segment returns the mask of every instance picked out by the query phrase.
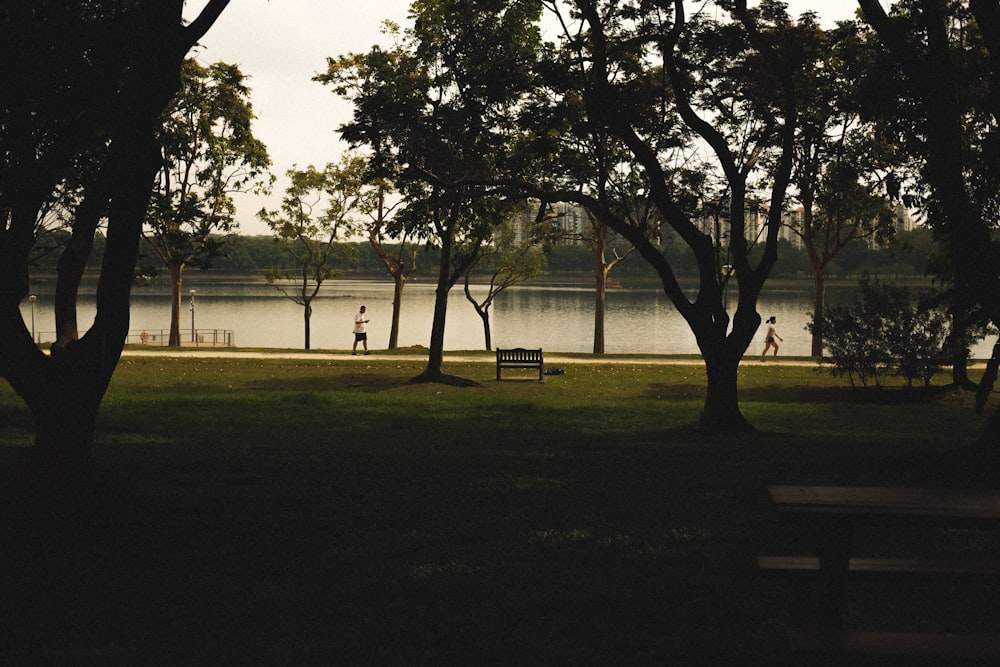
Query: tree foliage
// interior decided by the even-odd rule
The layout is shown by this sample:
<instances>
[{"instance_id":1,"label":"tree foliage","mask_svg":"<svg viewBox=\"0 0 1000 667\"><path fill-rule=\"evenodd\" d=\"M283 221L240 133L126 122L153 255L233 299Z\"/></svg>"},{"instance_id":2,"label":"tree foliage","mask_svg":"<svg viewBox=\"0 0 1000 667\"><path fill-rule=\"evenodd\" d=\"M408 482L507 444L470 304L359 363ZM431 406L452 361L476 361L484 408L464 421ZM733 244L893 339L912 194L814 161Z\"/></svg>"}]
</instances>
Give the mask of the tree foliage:
<instances>
[{"instance_id":1,"label":"tree foliage","mask_svg":"<svg viewBox=\"0 0 1000 667\"><path fill-rule=\"evenodd\" d=\"M4 3L0 12L0 32L10 37L0 45L0 373L27 404L35 419L36 437L33 453L36 479L49 498L78 487L88 471L97 412L125 342L129 320L129 298L153 177L159 165L156 131L163 112L179 89L179 74L186 54L202 37L227 5L229 0L209 0L191 22L184 20L182 0L163 0L153 3L130 0L100 0L84 3L61 0L40 0L28 3ZM55 301L57 338L48 355L34 345L18 306L30 291L32 258L38 224L56 200L61 202L72 234L60 252ZM77 327L76 296L100 225L106 226L106 241L97 291L97 316L82 337Z\"/></svg>"},{"instance_id":2,"label":"tree foliage","mask_svg":"<svg viewBox=\"0 0 1000 667\"><path fill-rule=\"evenodd\" d=\"M538 275L544 270L546 263L545 255L538 243L539 239L531 237L518 240L515 230L509 221L495 228L493 238L478 255L476 262L468 267L464 275L463 287L466 298L473 306L482 321L484 330L484 343L486 351L493 350L490 317L490 310L497 296L507 289ZM486 293L480 298L473 296L471 286L473 272L485 268L488 280Z\"/></svg>"},{"instance_id":3,"label":"tree foliage","mask_svg":"<svg viewBox=\"0 0 1000 667\"><path fill-rule=\"evenodd\" d=\"M801 101L800 126L796 141L796 157L793 178L795 197L802 207L801 217L794 230L800 238L809 258L814 286L814 312L823 312L827 271L831 264L849 244L870 238L885 245L894 234L896 219L888 192L896 181L895 169L903 160L897 146L878 134L876 123L863 111L865 104L857 82L870 69L873 49L869 36L854 23L845 23L829 31L820 29L816 16L807 13L802 20L807 65L798 74L798 88ZM821 356L823 352L822 319L813 330L812 356Z\"/></svg>"},{"instance_id":4,"label":"tree foliage","mask_svg":"<svg viewBox=\"0 0 1000 667\"><path fill-rule=\"evenodd\" d=\"M162 162L151 199L144 239L170 273L172 291L169 345L180 345L179 317L183 270L188 266L208 267L229 241L237 226L232 194L240 192L266 192L272 179L266 171L270 163L266 148L252 133L253 114L244 77L237 66L219 62L206 67L189 58L182 66L180 91L164 114L162 125L158 132Z\"/></svg>"},{"instance_id":5,"label":"tree foliage","mask_svg":"<svg viewBox=\"0 0 1000 667\"><path fill-rule=\"evenodd\" d=\"M284 252L294 259L295 269L272 268L264 271L265 279L287 297L303 308L305 349L311 349L310 326L313 302L324 282L336 276L351 255L351 248L338 242L341 235L349 235L357 229L357 211L361 194L364 160L356 155L346 155L339 164L328 164L322 172L311 166L304 170L288 170L290 182L283 198L280 212L263 210L258 215L271 229Z\"/></svg>"},{"instance_id":6,"label":"tree foliage","mask_svg":"<svg viewBox=\"0 0 1000 667\"><path fill-rule=\"evenodd\" d=\"M570 3L544 2L563 28L560 44L551 51L551 70L561 77L566 94L550 95L556 101L578 99L580 123L558 123L548 133L536 132L539 143L552 146L550 165L554 170L581 153L573 145L586 146L606 159L599 164L597 185L614 177L618 164L634 164L635 192L650 202L653 215L625 216L621 202L638 202L634 195L619 199L600 187L574 188L536 178L535 196L548 200L571 200L586 206L632 244L658 274L665 293L692 329L706 363L708 389L700 423L711 430L742 431L752 428L739 411L736 369L760 322L755 303L776 259L781 215L790 176L798 110L793 73L803 66L800 28L788 18L781 3L766 2L752 11L744 2L728 3L721 19L700 10L688 16L686 3L599 2L580 0ZM683 287L657 240L669 236L679 239L697 265L698 285L693 293ZM766 221L760 234L749 232L747 212L759 185L766 193ZM705 200L726 201L725 229L716 235L702 223ZM731 317L724 296L729 285L736 285L736 311ZM564 114L552 113L548 117L558 121ZM764 164L772 166L765 181Z\"/></svg>"},{"instance_id":7,"label":"tree foliage","mask_svg":"<svg viewBox=\"0 0 1000 667\"><path fill-rule=\"evenodd\" d=\"M407 205L395 216L404 229L441 248L435 305L427 368L417 379L431 381L455 381L442 373L444 335L449 291L476 260L481 246L517 201L488 183L495 181L512 159L512 140L519 132L513 111L526 92L540 36L536 23L540 9L536 3L525 0L474 4L463 0L417 0L411 7L412 27L393 50L372 49L366 54L351 54L330 60L327 75L319 78L354 103L354 119L341 128L342 136L354 146L365 146L370 152L375 177L395 176L396 188Z\"/></svg>"},{"instance_id":8,"label":"tree foliage","mask_svg":"<svg viewBox=\"0 0 1000 667\"><path fill-rule=\"evenodd\" d=\"M907 0L895 3L889 11L875 0L858 0L865 19L883 47L875 71L883 75L872 79L881 89L869 98L869 109L883 124L885 133L915 159L919 203L942 251L934 272L949 288L946 298L956 326L952 346L955 369L964 368L965 342L988 322L1000 323L1000 246L993 237L998 220L998 194L1000 190L1000 72L1000 9L990 0L952 2L945 0ZM1000 411L987 429L992 445L1000 441ZM986 396L992 387L983 387L980 396ZM1000 357L990 361L994 368L1000 364Z\"/></svg>"}]
</instances>

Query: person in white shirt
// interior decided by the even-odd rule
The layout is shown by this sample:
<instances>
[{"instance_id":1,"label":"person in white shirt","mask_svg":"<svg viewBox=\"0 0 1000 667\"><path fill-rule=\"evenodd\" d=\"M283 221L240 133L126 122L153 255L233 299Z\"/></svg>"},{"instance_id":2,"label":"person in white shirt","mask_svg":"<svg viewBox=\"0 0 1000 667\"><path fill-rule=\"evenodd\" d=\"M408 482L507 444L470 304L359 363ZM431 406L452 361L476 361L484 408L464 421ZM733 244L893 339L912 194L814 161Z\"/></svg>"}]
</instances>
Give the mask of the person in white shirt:
<instances>
[{"instance_id":1,"label":"person in white shirt","mask_svg":"<svg viewBox=\"0 0 1000 667\"><path fill-rule=\"evenodd\" d=\"M358 355L357 348L359 342L363 343L365 354L369 354L367 340L366 325L369 321L366 316L366 308L363 304L355 317L354 331L355 339L352 350L352 355Z\"/></svg>"}]
</instances>

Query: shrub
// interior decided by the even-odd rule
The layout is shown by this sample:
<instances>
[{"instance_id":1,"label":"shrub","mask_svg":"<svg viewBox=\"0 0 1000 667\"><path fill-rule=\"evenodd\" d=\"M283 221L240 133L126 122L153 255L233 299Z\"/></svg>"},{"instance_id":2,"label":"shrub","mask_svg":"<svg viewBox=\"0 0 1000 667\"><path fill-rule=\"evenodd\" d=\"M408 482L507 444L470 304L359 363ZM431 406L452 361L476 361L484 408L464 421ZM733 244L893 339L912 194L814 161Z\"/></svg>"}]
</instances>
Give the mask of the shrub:
<instances>
[{"instance_id":1,"label":"shrub","mask_svg":"<svg viewBox=\"0 0 1000 667\"><path fill-rule=\"evenodd\" d=\"M919 379L925 387L930 385L932 377L943 370L945 353L944 346L948 330L947 318L940 312L913 305L910 309L900 311L897 319L890 323L890 334L887 341L896 364L896 372L907 381L908 386L912 386L915 379Z\"/></svg>"},{"instance_id":2,"label":"shrub","mask_svg":"<svg viewBox=\"0 0 1000 667\"><path fill-rule=\"evenodd\" d=\"M943 347L947 332L947 319L941 313L926 305L927 299L916 299L907 288L881 284L877 279L866 277L859 283L859 292L852 305L826 307L822 315L824 323L824 345L833 364L831 371L834 375L847 375L852 386L856 385L881 387L889 374L894 373L904 378L911 387L916 378L928 386L934 374L942 371L944 355ZM816 317L813 313L813 320L806 326L810 332L815 328Z\"/></svg>"}]
</instances>

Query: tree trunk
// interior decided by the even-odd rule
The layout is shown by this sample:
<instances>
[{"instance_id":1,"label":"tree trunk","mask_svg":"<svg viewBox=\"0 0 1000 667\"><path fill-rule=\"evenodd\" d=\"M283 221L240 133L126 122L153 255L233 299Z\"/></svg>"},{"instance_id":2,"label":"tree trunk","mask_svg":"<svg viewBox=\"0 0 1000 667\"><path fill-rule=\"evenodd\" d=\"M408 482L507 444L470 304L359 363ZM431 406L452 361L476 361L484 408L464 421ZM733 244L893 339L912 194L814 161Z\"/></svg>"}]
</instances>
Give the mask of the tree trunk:
<instances>
[{"instance_id":1,"label":"tree trunk","mask_svg":"<svg viewBox=\"0 0 1000 667\"><path fill-rule=\"evenodd\" d=\"M490 351L492 350L491 329L488 307L483 309L477 307L476 309L483 323L484 332L485 350Z\"/></svg>"},{"instance_id":2,"label":"tree trunk","mask_svg":"<svg viewBox=\"0 0 1000 667\"><path fill-rule=\"evenodd\" d=\"M968 369L969 354L967 349L955 349L952 353L952 384L956 389L975 390L977 385L969 378Z\"/></svg>"},{"instance_id":3,"label":"tree trunk","mask_svg":"<svg viewBox=\"0 0 1000 667\"><path fill-rule=\"evenodd\" d=\"M970 306L964 303L960 306L953 304L949 309L952 325L951 330L944 343L944 349L952 364L952 384L957 389L976 391L978 385L970 379L968 375L969 347L970 342L969 323L964 314Z\"/></svg>"},{"instance_id":4,"label":"tree trunk","mask_svg":"<svg viewBox=\"0 0 1000 667\"><path fill-rule=\"evenodd\" d=\"M414 382L437 382L443 380L443 353L446 317L450 287L451 256L453 245L453 231L449 228L448 232L441 235L442 245L441 249L437 284L427 367L423 373L414 378Z\"/></svg>"},{"instance_id":5,"label":"tree trunk","mask_svg":"<svg viewBox=\"0 0 1000 667\"><path fill-rule=\"evenodd\" d=\"M435 301L429 350L428 363L424 372L418 377L426 381L435 381L440 380L442 376L444 337L449 291L446 277L441 278L435 292Z\"/></svg>"},{"instance_id":6,"label":"tree trunk","mask_svg":"<svg viewBox=\"0 0 1000 667\"><path fill-rule=\"evenodd\" d=\"M388 349L396 349L398 346L398 339L401 310L402 294L407 280L405 274L398 272L392 274L394 282L394 289L392 307L392 316L390 328L390 335Z\"/></svg>"},{"instance_id":7,"label":"tree trunk","mask_svg":"<svg viewBox=\"0 0 1000 667\"><path fill-rule=\"evenodd\" d=\"M484 301L482 305L473 297L470 287L471 268L465 273L464 282L464 292L467 300L473 307L483 324L485 350L489 352L492 348L491 331L489 315L489 310L494 293L491 286L490 293Z\"/></svg>"},{"instance_id":8,"label":"tree trunk","mask_svg":"<svg viewBox=\"0 0 1000 667\"><path fill-rule=\"evenodd\" d=\"M707 389L704 407L698 424L706 430L717 433L733 433L754 432L754 428L741 413L738 398L738 370L742 352L737 354L730 350L732 343L731 339L702 347L703 357L706 365L707 381Z\"/></svg>"},{"instance_id":9,"label":"tree trunk","mask_svg":"<svg viewBox=\"0 0 1000 667\"><path fill-rule=\"evenodd\" d=\"M97 74L117 76L113 105L100 104L101 111L113 110L115 120L106 125L107 154L91 181L83 184L85 205L73 224L74 238L68 251L77 255L60 262L57 283L57 339L46 356L35 344L16 307L28 290L26 252L33 240L34 216L43 198L31 203L33 211L25 211L23 198L14 202L9 238L0 239L1 271L14 273L13 293L5 284L0 289L0 371L31 410L35 420L36 436L32 457L33 476L40 500L59 503L59 510L75 511L78 493L88 484L97 413L121 354L129 329L129 304L143 222L147 212L153 180L160 163L159 143L154 133L159 116L180 87L179 70L184 56L228 4L227 0L211 0L196 20L181 28L179 3L149 3L144 18L119 51L126 67L99 70ZM90 329L78 339L75 329L75 292L79 282L79 268L90 245L95 211L107 219L106 244L96 291L96 315ZM51 188L64 176L79 147L69 146L62 164L53 164ZM29 171L33 187L49 189L46 174ZM85 106L78 111L84 117L95 110ZM9 240L14 254L6 255Z\"/></svg>"},{"instance_id":10,"label":"tree trunk","mask_svg":"<svg viewBox=\"0 0 1000 667\"><path fill-rule=\"evenodd\" d=\"M52 347L49 360L28 383L12 380L19 393L24 396L35 418L36 438L32 459L33 475L40 493L54 502L72 502L73 494L89 482L93 440L98 410L121 354L129 328L129 302L141 232L153 176L158 165L159 156L155 139L147 132L148 136L129 137L124 146L113 148L109 161L116 167L110 170L112 197L109 209L107 242L97 290L97 313L93 325L81 339Z\"/></svg>"},{"instance_id":11,"label":"tree trunk","mask_svg":"<svg viewBox=\"0 0 1000 667\"><path fill-rule=\"evenodd\" d=\"M1000 367L1000 339L993 347L990 359L988 361L976 393L976 411L981 414L986 407L988 401L993 391ZM1000 448L1000 409L995 409L993 414L985 426L978 439L977 444L981 447L996 451Z\"/></svg>"},{"instance_id":12,"label":"tree trunk","mask_svg":"<svg viewBox=\"0 0 1000 667\"><path fill-rule=\"evenodd\" d=\"M36 439L32 462L36 480L55 494L73 487L83 487L89 478L94 433L98 411L123 349L130 324L130 299L142 230L154 176L160 164L159 144L154 132L157 117L179 86L176 76L180 63L180 53L178 59L152 59L146 64L152 71L147 73L156 84L145 86L146 77L136 74L138 90L130 91L123 124L114 134L102 177L109 193L105 250L96 292L96 314L93 325L80 339L53 345L45 370L29 390L33 395L26 399L36 419Z\"/></svg>"},{"instance_id":13,"label":"tree trunk","mask_svg":"<svg viewBox=\"0 0 1000 667\"><path fill-rule=\"evenodd\" d=\"M825 272L821 269L815 269L813 273L814 295L814 304L813 308L814 318L811 346L811 355L817 358L821 358L823 354L824 339L824 335L823 331L824 327L823 315L825 306Z\"/></svg>"},{"instance_id":14,"label":"tree trunk","mask_svg":"<svg viewBox=\"0 0 1000 667\"><path fill-rule=\"evenodd\" d=\"M58 261L58 277L55 298L56 332L57 346L61 347L79 338L79 334L76 303L80 285L93 245L95 233L104 214L104 210L109 194L109 186L99 173L95 179L83 200L76 210L70 239Z\"/></svg>"},{"instance_id":15,"label":"tree trunk","mask_svg":"<svg viewBox=\"0 0 1000 667\"><path fill-rule=\"evenodd\" d=\"M180 319L183 281L182 280L183 265L170 264L169 268L171 287L171 310L170 329L168 342L168 346L175 347L181 346L180 324Z\"/></svg>"},{"instance_id":16,"label":"tree trunk","mask_svg":"<svg viewBox=\"0 0 1000 667\"><path fill-rule=\"evenodd\" d=\"M311 302L308 301L303 304L304 328L304 349L309 351L311 343L311 317L312 311Z\"/></svg>"},{"instance_id":17,"label":"tree trunk","mask_svg":"<svg viewBox=\"0 0 1000 667\"><path fill-rule=\"evenodd\" d=\"M992 452L1000 451L1000 409L995 409L979 436L977 440L977 446Z\"/></svg>"},{"instance_id":18,"label":"tree trunk","mask_svg":"<svg viewBox=\"0 0 1000 667\"><path fill-rule=\"evenodd\" d=\"M754 430L752 426L741 413L738 401L737 381L738 377L737 369L738 365L721 361L711 362L706 356L707 388L704 408L698 423L707 430L716 433L727 433L750 432Z\"/></svg>"},{"instance_id":19,"label":"tree trunk","mask_svg":"<svg viewBox=\"0 0 1000 667\"><path fill-rule=\"evenodd\" d=\"M606 234L607 227L601 224L596 226L597 231L596 239L595 294L594 331L593 354L605 354L605 318L608 266L605 260Z\"/></svg>"},{"instance_id":20,"label":"tree trunk","mask_svg":"<svg viewBox=\"0 0 1000 667\"><path fill-rule=\"evenodd\" d=\"M67 369L51 369L56 376L62 375L68 382L56 381L46 383L51 393L47 400L35 403L32 407L36 432L32 458L32 470L33 484L40 497L57 506L71 504L90 479L93 441L98 409L106 387L97 386L78 386L78 379L68 377ZM58 364L64 366L65 360Z\"/></svg>"}]
</instances>

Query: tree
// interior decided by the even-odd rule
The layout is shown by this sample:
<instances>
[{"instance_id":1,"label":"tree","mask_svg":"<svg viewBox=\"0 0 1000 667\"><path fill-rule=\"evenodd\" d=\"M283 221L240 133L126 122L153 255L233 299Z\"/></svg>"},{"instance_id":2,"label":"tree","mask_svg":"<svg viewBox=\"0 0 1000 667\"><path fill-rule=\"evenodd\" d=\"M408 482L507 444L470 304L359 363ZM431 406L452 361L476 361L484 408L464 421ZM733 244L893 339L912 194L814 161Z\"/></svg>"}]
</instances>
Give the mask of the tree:
<instances>
[{"instance_id":1,"label":"tree","mask_svg":"<svg viewBox=\"0 0 1000 667\"><path fill-rule=\"evenodd\" d=\"M341 235L353 232L357 226L353 217L356 213L361 192L361 180L365 161L358 156L347 154L338 165L328 164L323 172L310 165L306 170L291 170L287 172L290 182L282 201L281 212L262 210L258 215L271 229L286 253L294 258L295 270L274 268L264 271L266 280L292 301L303 307L304 329L304 349L311 349L310 321L313 309L312 305L323 283L338 274L338 264L345 261L347 247L336 242ZM295 287L286 287L281 281L285 281Z\"/></svg>"},{"instance_id":2,"label":"tree","mask_svg":"<svg viewBox=\"0 0 1000 667\"><path fill-rule=\"evenodd\" d=\"M991 235L998 222L998 194L1000 190L1000 34L1000 8L989 0L950 2L946 0L912 0L896 3L891 15L875 0L859 0L863 15L883 45L888 66L899 73L900 87L893 107L904 111L883 114L898 121L891 125L920 162L919 175L927 190L922 208L946 259L938 265L944 267L952 313L980 313L993 324L1000 322L1000 248ZM997 345L979 386L977 408L983 409L1000 366L1000 349ZM993 448L1000 442L1000 409L992 417L980 440Z\"/></svg>"},{"instance_id":3,"label":"tree","mask_svg":"<svg viewBox=\"0 0 1000 667\"><path fill-rule=\"evenodd\" d=\"M368 208L371 221L367 228L368 240L380 262L393 280L394 287L388 349L396 349L398 345L399 330L402 308L402 299L404 287L417 268L418 249L407 246L409 230L403 229L399 230L398 242L392 250L387 244L387 236L396 226L390 224L388 216L391 212L386 204L384 181L376 185L376 195L374 205ZM410 253L409 259L406 252Z\"/></svg>"},{"instance_id":4,"label":"tree","mask_svg":"<svg viewBox=\"0 0 1000 667\"><path fill-rule=\"evenodd\" d=\"M407 241L411 232L393 215L401 203L397 200L390 203L389 198L394 193L393 182L400 177L400 170L392 149L381 132L381 114L393 113L392 109L406 105L407 94L400 95L404 100L394 100L391 96L400 90L385 85L386 78L405 71L414 64L409 53L399 48L387 52L375 46L368 54L350 54L336 58L328 58L327 72L312 77L314 81L330 86L335 94L354 103L358 121L342 128L345 137L356 146L367 144L372 151L368 164L362 208L370 220L366 226L368 239L381 264L393 279L394 287L393 307L388 350L397 348L404 287L416 268L418 251L412 250L412 260L406 257ZM392 236L399 240L396 252L390 249L386 243ZM399 29L390 24L387 28L395 33Z\"/></svg>"},{"instance_id":5,"label":"tree","mask_svg":"<svg viewBox=\"0 0 1000 667\"><path fill-rule=\"evenodd\" d=\"M388 53L376 48L364 55L349 55L337 60L352 70L351 80L365 80L365 86L352 89L350 98L355 107L354 120L341 128L342 136L354 146L368 146L380 175L391 159L401 166L396 186L407 205L399 214L400 222L421 238L439 245L441 250L427 368L415 381L459 381L442 371L445 322L450 289L476 259L480 247L517 201L501 188L483 184L495 180L509 158L512 140L518 132L513 111L524 94L538 42L538 4L524 0L486 5L458 0L419 0L412 5L413 26L403 43Z\"/></svg>"},{"instance_id":6,"label":"tree","mask_svg":"<svg viewBox=\"0 0 1000 667\"><path fill-rule=\"evenodd\" d=\"M249 90L238 67L220 62L205 67L188 58L181 69L181 89L166 112L159 132L161 164L150 205L145 240L169 271L172 290L169 346L180 346L180 312L183 270L190 265L207 268L235 230L233 192L267 191L271 181L265 171L270 164L265 146L253 136L251 125L254 117L249 100Z\"/></svg>"},{"instance_id":7,"label":"tree","mask_svg":"<svg viewBox=\"0 0 1000 667\"><path fill-rule=\"evenodd\" d=\"M731 3L732 22L716 22L699 13L689 19L682 0L658 8L634 2L606 3L576 0L571 17L565 19L557 3L545 2L566 28L559 57L572 65L575 93L585 107L587 124L575 135L584 139L592 132L618 140L642 170L645 192L657 215L637 221L616 213L614 202L584 193L558 192L542 183L534 195L544 199L570 199L587 203L656 270L667 296L692 328L705 361L708 385L700 425L715 431L744 431L753 428L740 412L737 391L738 366L762 319L756 310L757 298L776 260L781 213L791 171L797 115L793 72L801 65L799 29L788 18L780 4L764 2L761 10L750 11L744 2ZM705 189L713 174L689 157L695 143L705 146L726 186L729 270L722 276L721 244L697 216L698 192ZM681 286L674 269L654 240L662 231L649 229L653 221L670 226L698 264L699 284L693 299ZM764 153L772 153L767 214L759 260L750 262L756 235L748 229L747 200ZM737 291L735 316L728 314L724 287L734 281ZM577 28L568 29L573 16L579 19Z\"/></svg>"},{"instance_id":8,"label":"tree","mask_svg":"<svg viewBox=\"0 0 1000 667\"><path fill-rule=\"evenodd\" d=\"M894 156L894 148L876 134L873 123L862 119L856 83L869 61L864 57L865 45L854 24L845 24L829 32L821 30L812 14L806 14L801 21L809 62L799 73L801 109L793 182L802 210L801 224L793 228L801 239L810 262L814 288L814 314L824 313L826 273L830 264L848 244L870 238L886 241L893 235L895 219L883 182ZM823 353L823 320L821 316L815 319L812 329L812 356L821 357Z\"/></svg>"},{"instance_id":9,"label":"tree","mask_svg":"<svg viewBox=\"0 0 1000 667\"><path fill-rule=\"evenodd\" d=\"M129 296L137 260L140 237L159 160L156 131L163 114L179 88L179 73L186 55L228 5L228 0L209 0L191 23L183 19L183 0L163 0L154 3L108 0L83 3L60 0L41 0L29 3L6 3L0 11L0 31L19 37L0 46L0 337L0 372L33 413L36 434L33 450L33 475L43 496L55 500L70 498L87 479L98 410L124 345L129 326ZM59 254L55 303L57 339L47 354L35 346L18 307L30 291L30 261L38 216L66 185L74 185L70 239ZM97 315L82 337L77 330L76 295L99 226L106 224L106 243L97 290Z\"/></svg>"},{"instance_id":10,"label":"tree","mask_svg":"<svg viewBox=\"0 0 1000 667\"><path fill-rule=\"evenodd\" d=\"M439 242L440 251L434 309L427 368L415 378L413 382L438 382L461 385L474 384L460 378L443 373L444 336L449 293L451 289L479 260L485 243L499 224L509 216L516 203L509 199L484 195L475 187L470 194L452 185L435 185L427 189L427 194L421 197L411 197L411 202L406 211L411 220L421 219L430 221L430 227L425 227L425 237Z\"/></svg>"},{"instance_id":11,"label":"tree","mask_svg":"<svg viewBox=\"0 0 1000 667\"><path fill-rule=\"evenodd\" d=\"M489 310L497 296L510 287L540 274L545 269L545 255L531 237L517 242L514 227L509 222L495 229L492 244L487 245L478 255L477 261L466 270L464 277L464 292L468 301L473 305L483 324L485 350L492 351L492 341ZM484 265L491 266L486 294L480 300L473 296L470 284L473 270Z\"/></svg>"},{"instance_id":12,"label":"tree","mask_svg":"<svg viewBox=\"0 0 1000 667\"><path fill-rule=\"evenodd\" d=\"M586 202L580 207L587 217L588 227L582 234L565 233L561 236L585 243L593 258L594 296L594 341L593 350L594 354L604 354L604 322L607 309L608 282L612 271L635 251L635 246L629 244L623 252L609 237L614 235L607 222L598 216L605 215L607 210L600 207L587 207ZM648 208L644 211L628 209L626 215L639 215L651 213ZM628 203L618 199L620 212L626 209ZM605 190L605 202L609 193Z\"/></svg>"},{"instance_id":13,"label":"tree","mask_svg":"<svg viewBox=\"0 0 1000 667\"><path fill-rule=\"evenodd\" d=\"M609 242L608 214L629 220L629 224L654 230L656 226L649 223L656 210L650 203L640 169L624 145L608 131L589 121L575 71L576 61L557 58L548 46L542 49L549 56L537 66L539 86L527 99L521 110L520 123L525 128L523 144L517 148L524 175L546 183L545 190L561 187L590 196L570 199L573 208L586 214L588 225L581 233L566 233L567 237L585 243L592 253L595 297L593 353L603 355L605 348L604 328L606 309L606 292L610 273L635 251L630 243L623 252ZM548 216L556 218L567 215L570 209L550 210Z\"/></svg>"}]
</instances>

